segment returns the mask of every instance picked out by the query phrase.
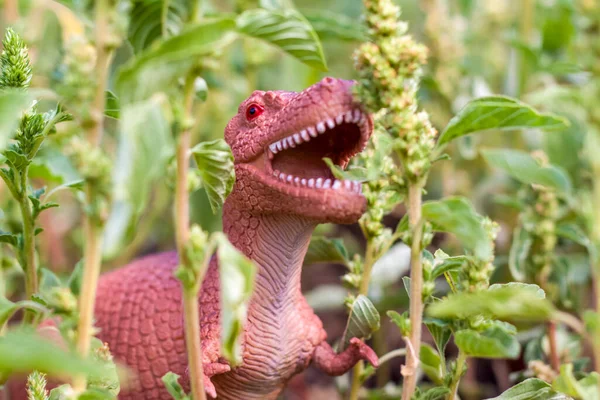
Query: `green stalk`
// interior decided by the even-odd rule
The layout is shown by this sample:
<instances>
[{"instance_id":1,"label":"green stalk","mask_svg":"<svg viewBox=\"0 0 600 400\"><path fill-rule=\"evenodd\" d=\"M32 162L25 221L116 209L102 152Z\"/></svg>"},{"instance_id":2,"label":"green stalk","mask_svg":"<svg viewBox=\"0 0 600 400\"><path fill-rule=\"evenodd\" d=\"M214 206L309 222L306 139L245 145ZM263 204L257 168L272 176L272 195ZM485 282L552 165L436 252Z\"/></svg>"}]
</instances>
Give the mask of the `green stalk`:
<instances>
[{"instance_id":1,"label":"green stalk","mask_svg":"<svg viewBox=\"0 0 600 400\"><path fill-rule=\"evenodd\" d=\"M27 183L28 167L25 167L21 172L19 194L18 201L22 217L23 245L21 257L22 266L26 274L25 285L27 299L31 299L34 294L38 291L37 265L35 255L35 223L32 212L30 199L28 197ZM26 321L30 321L31 313L27 313Z\"/></svg>"},{"instance_id":2,"label":"green stalk","mask_svg":"<svg viewBox=\"0 0 600 400\"><path fill-rule=\"evenodd\" d=\"M371 273L375 260L374 253L373 240L369 238L367 241L363 271L361 282L358 293L360 295L367 295L370 281ZM359 391L362 383L360 379L364 369L364 361L359 361L353 368L351 387L349 398L351 400L357 400L359 395Z\"/></svg>"},{"instance_id":3,"label":"green stalk","mask_svg":"<svg viewBox=\"0 0 600 400\"><path fill-rule=\"evenodd\" d=\"M180 263L187 269L192 269L186 250L189 237L189 208L188 175L191 140L191 130L188 126L178 137L176 154L177 168L177 176L175 196L175 216L176 240ZM192 399L197 400L205 400L204 377L202 359L202 351L200 337L200 322L199 317L198 294L201 284L201 279L194 285L188 287L183 284L183 298L185 333L191 383ZM194 83L196 75L193 70L186 78L184 93L184 121L191 120L194 95Z\"/></svg>"},{"instance_id":4,"label":"green stalk","mask_svg":"<svg viewBox=\"0 0 600 400\"><path fill-rule=\"evenodd\" d=\"M460 350L459 351L458 356L456 362L456 367L455 372L450 385L450 392L451 390L450 396L448 400L454 400L458 399L458 387L462 376L464 372L467 358L466 354Z\"/></svg>"},{"instance_id":5,"label":"green stalk","mask_svg":"<svg viewBox=\"0 0 600 400\"><path fill-rule=\"evenodd\" d=\"M104 223L102 216L98 215L96 204L97 194L93 182L87 182L85 191L86 199L86 204L89 209L84 215L83 224L85 241L82 286L81 294L78 300L79 317L77 331L76 349L82 357L87 357L90 349L91 340L93 335L93 316L97 285L100 273L102 260L102 242ZM112 51L107 44L109 29L108 15L110 6L109 0L97 0L95 4L95 43L97 56L96 65L96 91L91 107L92 120L86 132L88 140L96 146L100 145L104 129L105 92L109 66ZM87 384L85 376L81 375L74 380L73 385L76 394L85 391Z\"/></svg>"},{"instance_id":6,"label":"green stalk","mask_svg":"<svg viewBox=\"0 0 600 400\"><path fill-rule=\"evenodd\" d=\"M420 349L423 306L422 298L423 278L421 254L421 246L423 227L421 221L422 187L420 183L410 183L408 190L408 204L409 222L412 232L411 261L411 267L410 304L409 309L411 326L410 339L410 346L413 348L407 351L407 356L406 363L401 374L404 376L402 400L410 400L416 388L416 372L419 362L418 357Z\"/></svg>"},{"instance_id":7,"label":"green stalk","mask_svg":"<svg viewBox=\"0 0 600 400\"><path fill-rule=\"evenodd\" d=\"M596 253L591 265L592 271L592 281L595 298L596 299L595 308L596 315L600 317L600 259ZM594 181L593 182L593 204L600 204L600 163L593 162ZM595 371L600 374L600 339L596 333L591 341L593 347ZM600 211L596 207L594 210L594 221L593 242L597 249L600 245ZM600 392L600 380L598 383L598 389Z\"/></svg>"}]
</instances>

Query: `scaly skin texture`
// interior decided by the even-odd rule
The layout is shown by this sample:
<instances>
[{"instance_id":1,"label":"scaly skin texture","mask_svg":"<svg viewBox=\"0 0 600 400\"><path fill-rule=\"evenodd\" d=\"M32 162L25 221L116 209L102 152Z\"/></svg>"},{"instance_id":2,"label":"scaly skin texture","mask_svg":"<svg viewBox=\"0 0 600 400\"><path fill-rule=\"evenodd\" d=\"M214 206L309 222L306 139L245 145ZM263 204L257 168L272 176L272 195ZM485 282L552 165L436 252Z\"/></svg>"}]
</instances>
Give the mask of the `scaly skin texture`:
<instances>
[{"instance_id":1,"label":"scaly skin texture","mask_svg":"<svg viewBox=\"0 0 600 400\"><path fill-rule=\"evenodd\" d=\"M308 305L301 292L300 281L301 268L314 226L324 222L354 223L365 210L365 198L354 191L310 188L283 182L273 176L273 168L278 167L296 175L304 170L311 174L330 173L317 165L325 154L344 167L349 158L364 147L372 130L371 117L365 116L357 123L348 123L329 139L327 155L317 148L327 143L322 141L306 147L296 155L275 157L268 149L269 144L321 121L346 113L361 108L352 98L349 81L326 78L303 92L255 92L240 106L239 111L226 127L225 138L231 147L235 158L236 183L223 208L223 227L230 241L257 264L258 271L242 340L242 365L232 369L220 355L220 292L218 262L213 257L203 282L199 298L205 387L209 395L224 400L275 399L290 378L305 369L311 361L329 375L344 374L361 359L377 364L376 354L360 340L354 339L345 351L337 355L326 341L327 335L320 320ZM171 399L160 378L169 371L179 374L184 388L189 389L180 282L172 274L178 262L176 253L164 253L139 259L125 267L104 275L99 283L95 314L100 339L108 343L114 356L137 371L138 377L129 389L122 391L118 398L125 400ZM250 116L248 109L257 105L261 115Z\"/></svg>"}]
</instances>

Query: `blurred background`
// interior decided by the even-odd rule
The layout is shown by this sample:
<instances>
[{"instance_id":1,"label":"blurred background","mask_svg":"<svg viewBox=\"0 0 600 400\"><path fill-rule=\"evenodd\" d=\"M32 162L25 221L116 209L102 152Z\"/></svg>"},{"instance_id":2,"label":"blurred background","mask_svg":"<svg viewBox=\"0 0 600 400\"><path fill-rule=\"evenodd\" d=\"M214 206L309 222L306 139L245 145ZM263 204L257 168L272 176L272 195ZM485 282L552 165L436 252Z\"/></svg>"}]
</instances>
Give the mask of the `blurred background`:
<instances>
[{"instance_id":1,"label":"blurred background","mask_svg":"<svg viewBox=\"0 0 600 400\"><path fill-rule=\"evenodd\" d=\"M422 107L428 111L435 126L440 130L468 100L490 94L504 94L519 98L540 109L559 113L571 119L570 129L543 135L534 130L463 138L447 150L453 160L434 164L426 195L427 199L457 194L470 198L478 211L500 223L494 282L510 281L507 260L519 210L512 207L508 195L517 193L521 185L488 167L477 152L484 147L507 147L528 150L543 149L551 162L567 170L578 191L586 192L591 178L583 154L586 132L600 129L600 101L597 81L600 68L600 6L596 0L397 0L410 33L430 48L430 56L419 95ZM226 123L237 111L237 105L254 90L301 90L326 76L354 79L352 52L363 37L360 19L362 4L360 0L297 0L295 5L313 25L323 43L329 71L323 74L265 44L250 40L236 41L204 76L209 96L196 109L197 128L193 142L222 137ZM34 64L33 86L43 96L60 76L68 37L91 27L84 14L91 1L19 1L17 11L4 4L4 25L13 24L29 44ZM140 255L173 249L172 203L173 191L168 174L154 182L141 218L125 227L118 208L112 210L105 238L105 270L119 268ZM45 231L39 238L40 266L68 275L81 258L82 241L79 204L67 191L56 194L61 207L43 213L40 222ZM343 265L305 265L302 288L323 321L330 338L341 337L348 316L343 304L346 292L339 279L347 271ZM408 273L409 250L400 242L376 265L369 295L383 315L389 308L403 312L409 301L399 278ZM510 374L524 369L526 357L521 360L473 360L460 388L464 399L480 399L496 395L511 386ZM128 29L129 41L120 47L111 68L112 73L160 33L160 1L153 10L148 1L134 0L128 12L134 17ZM586 256L578 249L562 248L560 256L568 259L568 270L556 301L565 309L576 309L590 302L590 277ZM55 139L43 148L39 162L32 167L31 176L42 185L54 186L58 177L74 173L60 150L61 138L69 137L77 127L62 123ZM284 399L340 399L336 386L348 384L344 379L335 380L310 369L291 383ZM192 195L192 219L210 231L220 230L221 216L212 214L206 195L201 189ZM358 226L320 225L317 233L342 238L350 252L363 252L363 238ZM371 342L378 354L404 346L396 327L382 317L382 327ZM19 215L5 188L0 186L1 227L12 232L20 229ZM368 387L379 388L399 382L401 357L386 364L368 381ZM207 11L234 12L255 5L253 1L212 0L203 2ZM23 292L22 273L12 265L4 265L8 296L17 297ZM172 26L167 21L166 29L177 29L177 19L185 18L186 8L177 1L170 2ZM432 248L442 248L450 255L459 245L450 237L436 236ZM108 146L116 147L116 120L108 118ZM400 207L386 217L386 223L395 227L405 211ZM544 337L539 331L525 330L523 341ZM585 354L586 350L569 348L569 335L563 334L564 350ZM373 398L386 398L382 391L372 393ZM118 103L106 105L118 114Z\"/></svg>"}]
</instances>

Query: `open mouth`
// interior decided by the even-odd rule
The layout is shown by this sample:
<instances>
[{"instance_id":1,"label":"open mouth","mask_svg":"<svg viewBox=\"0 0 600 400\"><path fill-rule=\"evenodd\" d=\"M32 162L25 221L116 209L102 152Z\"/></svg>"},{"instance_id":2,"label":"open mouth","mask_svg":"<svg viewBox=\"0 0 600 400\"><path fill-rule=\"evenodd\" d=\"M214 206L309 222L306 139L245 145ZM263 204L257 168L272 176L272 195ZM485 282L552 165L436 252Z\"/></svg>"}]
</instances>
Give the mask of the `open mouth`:
<instances>
[{"instance_id":1,"label":"open mouth","mask_svg":"<svg viewBox=\"0 0 600 400\"><path fill-rule=\"evenodd\" d=\"M343 112L333 118L328 118L313 125L307 126L303 129L271 143L266 150L267 157L266 170L281 182L292 186L326 190L334 190L355 193L361 193L361 183L357 181L343 180L337 180L323 159L328 157L335 164L344 169L351 158L362 150L366 144L370 133L370 128L367 115L358 108Z\"/></svg>"}]
</instances>

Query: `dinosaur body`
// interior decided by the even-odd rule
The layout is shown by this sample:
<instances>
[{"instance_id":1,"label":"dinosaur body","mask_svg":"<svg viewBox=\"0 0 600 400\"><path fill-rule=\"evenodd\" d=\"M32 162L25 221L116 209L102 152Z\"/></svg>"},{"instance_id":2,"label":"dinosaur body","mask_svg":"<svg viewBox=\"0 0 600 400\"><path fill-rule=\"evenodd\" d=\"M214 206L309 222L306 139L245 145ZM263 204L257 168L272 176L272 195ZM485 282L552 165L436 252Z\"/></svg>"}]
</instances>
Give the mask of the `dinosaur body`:
<instances>
[{"instance_id":1,"label":"dinosaur body","mask_svg":"<svg viewBox=\"0 0 600 400\"><path fill-rule=\"evenodd\" d=\"M308 305L301 292L300 281L301 269L313 229L319 222L353 223L363 214L366 204L358 183L335 180L322 158L328 157L344 168L351 157L364 148L372 130L372 121L353 100L349 81L326 78L302 92L255 92L244 102L226 128L225 139L231 147L235 158L236 183L223 208L223 228L231 243L257 264L258 271L242 340L242 365L232 369L219 354L220 330L220 295L218 261L213 258L202 285L199 298L200 308L202 353L206 393L221 400L275 399L290 378L305 369L311 362L330 375L342 375L361 359L377 364L376 353L356 338L345 351L336 355L326 340L327 336L319 319ZM118 396L122 400L171 399L160 378L169 371L180 374L185 390L189 388L180 284L172 274L178 263L176 253L162 253L137 260L128 266L102 276L99 284L95 314L100 339L107 342L115 358L124 362L138 372L138 379Z\"/></svg>"}]
</instances>

